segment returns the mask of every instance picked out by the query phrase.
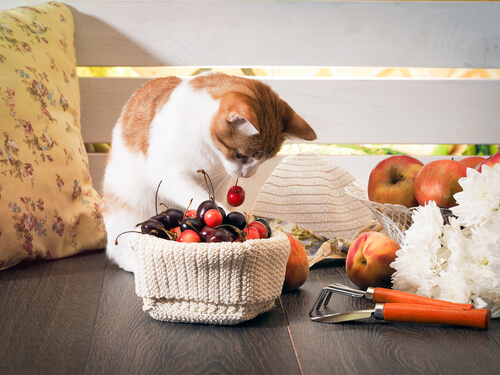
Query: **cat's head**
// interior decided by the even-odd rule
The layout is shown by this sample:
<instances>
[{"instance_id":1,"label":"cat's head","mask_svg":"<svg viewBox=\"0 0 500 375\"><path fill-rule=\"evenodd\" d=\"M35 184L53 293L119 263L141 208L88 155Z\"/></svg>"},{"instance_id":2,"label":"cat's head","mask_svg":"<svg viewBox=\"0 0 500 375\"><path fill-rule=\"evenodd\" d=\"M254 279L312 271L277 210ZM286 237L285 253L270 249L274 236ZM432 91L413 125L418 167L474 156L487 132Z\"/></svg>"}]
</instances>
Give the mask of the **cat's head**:
<instances>
[{"instance_id":1,"label":"cat's head","mask_svg":"<svg viewBox=\"0 0 500 375\"><path fill-rule=\"evenodd\" d=\"M310 141L316 139L316 132L284 101L268 86L259 81L248 80L248 85L245 90L229 91L220 96L220 103L219 110L212 121L211 134L215 145L220 152L221 161L229 175L236 177L251 177L256 171L261 163L277 154L286 139L296 138Z\"/></svg>"}]
</instances>

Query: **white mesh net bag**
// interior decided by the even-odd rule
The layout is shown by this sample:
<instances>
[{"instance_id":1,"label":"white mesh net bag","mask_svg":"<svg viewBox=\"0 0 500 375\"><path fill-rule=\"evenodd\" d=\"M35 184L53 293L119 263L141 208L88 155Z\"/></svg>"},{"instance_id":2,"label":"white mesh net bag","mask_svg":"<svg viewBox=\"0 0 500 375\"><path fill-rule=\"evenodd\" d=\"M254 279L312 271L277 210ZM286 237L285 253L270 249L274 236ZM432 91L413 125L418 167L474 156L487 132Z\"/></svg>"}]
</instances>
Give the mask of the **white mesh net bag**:
<instances>
[{"instance_id":1,"label":"white mesh net bag","mask_svg":"<svg viewBox=\"0 0 500 375\"><path fill-rule=\"evenodd\" d=\"M357 185L353 184L345 188L346 193L364 203L370 210L381 224L386 234L401 245L404 239L406 230L410 227L413 222L413 218L412 218L415 208L410 208L400 205L387 203L383 204L369 200L366 192ZM444 220L446 222L452 214L450 209L446 208L441 208L441 212Z\"/></svg>"}]
</instances>

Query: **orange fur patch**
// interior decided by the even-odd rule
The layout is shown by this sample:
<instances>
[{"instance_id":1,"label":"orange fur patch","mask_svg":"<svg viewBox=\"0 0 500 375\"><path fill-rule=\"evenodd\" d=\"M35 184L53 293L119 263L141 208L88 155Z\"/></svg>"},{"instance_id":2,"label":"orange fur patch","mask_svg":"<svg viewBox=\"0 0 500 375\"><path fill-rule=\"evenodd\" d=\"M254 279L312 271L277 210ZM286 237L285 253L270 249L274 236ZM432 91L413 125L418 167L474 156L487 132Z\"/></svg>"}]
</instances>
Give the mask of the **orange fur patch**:
<instances>
[{"instance_id":1,"label":"orange fur patch","mask_svg":"<svg viewBox=\"0 0 500 375\"><path fill-rule=\"evenodd\" d=\"M285 102L266 84L258 80L219 73L195 77L190 83L195 90L207 90L216 99L222 100L219 111L212 121L211 130L212 137L220 151L224 153L226 158L231 159L237 151L249 156L255 153L264 154L264 159L272 157L278 152L286 137L295 137L308 140L314 140L316 135L313 129ZM259 130L259 134L252 136L244 136L236 132L234 127L228 125L228 113L234 110L248 120Z\"/></svg>"},{"instance_id":2,"label":"orange fur patch","mask_svg":"<svg viewBox=\"0 0 500 375\"><path fill-rule=\"evenodd\" d=\"M181 79L177 77L166 77L152 80L148 82L136 91L124 108L121 115L120 121L122 125L123 133L123 137L127 146L134 151L139 152L146 153L148 148L148 141L150 126L157 112L168 100L172 92L180 83Z\"/></svg>"},{"instance_id":3,"label":"orange fur patch","mask_svg":"<svg viewBox=\"0 0 500 375\"><path fill-rule=\"evenodd\" d=\"M102 197L102 203L101 208L102 212L107 213L108 213L112 210L127 209L131 208L126 203L116 196L114 194L104 193Z\"/></svg>"}]
</instances>

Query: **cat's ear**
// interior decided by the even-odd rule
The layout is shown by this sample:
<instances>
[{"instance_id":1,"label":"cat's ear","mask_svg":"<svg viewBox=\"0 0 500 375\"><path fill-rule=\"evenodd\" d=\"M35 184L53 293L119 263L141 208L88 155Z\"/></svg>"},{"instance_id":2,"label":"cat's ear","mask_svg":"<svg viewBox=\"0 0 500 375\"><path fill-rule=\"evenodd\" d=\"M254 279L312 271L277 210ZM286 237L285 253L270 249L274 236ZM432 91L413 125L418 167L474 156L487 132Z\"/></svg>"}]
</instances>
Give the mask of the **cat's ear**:
<instances>
[{"instance_id":1,"label":"cat's ear","mask_svg":"<svg viewBox=\"0 0 500 375\"><path fill-rule=\"evenodd\" d=\"M317 136L315 132L306 121L295 112L288 104L284 102L286 107L286 114L283 134L287 138L296 138L303 139L309 141L316 140Z\"/></svg>"},{"instance_id":2,"label":"cat's ear","mask_svg":"<svg viewBox=\"0 0 500 375\"><path fill-rule=\"evenodd\" d=\"M257 117L253 108L252 98L244 94L236 92L229 92L221 97L221 108L225 114L227 122L236 129L240 133L249 136L259 134L260 130L257 124Z\"/></svg>"},{"instance_id":3,"label":"cat's ear","mask_svg":"<svg viewBox=\"0 0 500 375\"><path fill-rule=\"evenodd\" d=\"M227 121L237 128L237 131L242 134L249 136L259 134L258 128L251 122L246 118L241 115L235 111L233 111L228 114Z\"/></svg>"}]
</instances>

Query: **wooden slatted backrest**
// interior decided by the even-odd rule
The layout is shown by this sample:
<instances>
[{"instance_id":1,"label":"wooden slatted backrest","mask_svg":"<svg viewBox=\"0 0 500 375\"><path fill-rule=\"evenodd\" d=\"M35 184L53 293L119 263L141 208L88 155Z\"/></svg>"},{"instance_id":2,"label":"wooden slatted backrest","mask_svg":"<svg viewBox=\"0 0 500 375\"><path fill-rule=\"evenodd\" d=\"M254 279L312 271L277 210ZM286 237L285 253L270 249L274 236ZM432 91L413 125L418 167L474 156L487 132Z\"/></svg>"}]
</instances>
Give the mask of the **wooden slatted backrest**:
<instances>
[{"instance_id":1,"label":"wooden slatted backrest","mask_svg":"<svg viewBox=\"0 0 500 375\"><path fill-rule=\"evenodd\" d=\"M77 62L81 66L313 66L344 67L500 68L500 2L394 2L372 1L364 2L342 1L199 1L66 1L73 11L76 27ZM266 77L266 81L314 127L318 135L317 143L335 143L500 144L500 81L496 79L403 79L311 77L287 78L282 79ZM109 142L111 131L122 107L135 89L145 82L145 78L82 78L80 82L82 107L82 132L85 142ZM380 156L331 157L334 162L347 168L363 184ZM89 154L95 185L100 186L105 155ZM268 163L254 180L257 188L279 159ZM37 3L42 1L3 1L2 8Z\"/></svg>"}]
</instances>

